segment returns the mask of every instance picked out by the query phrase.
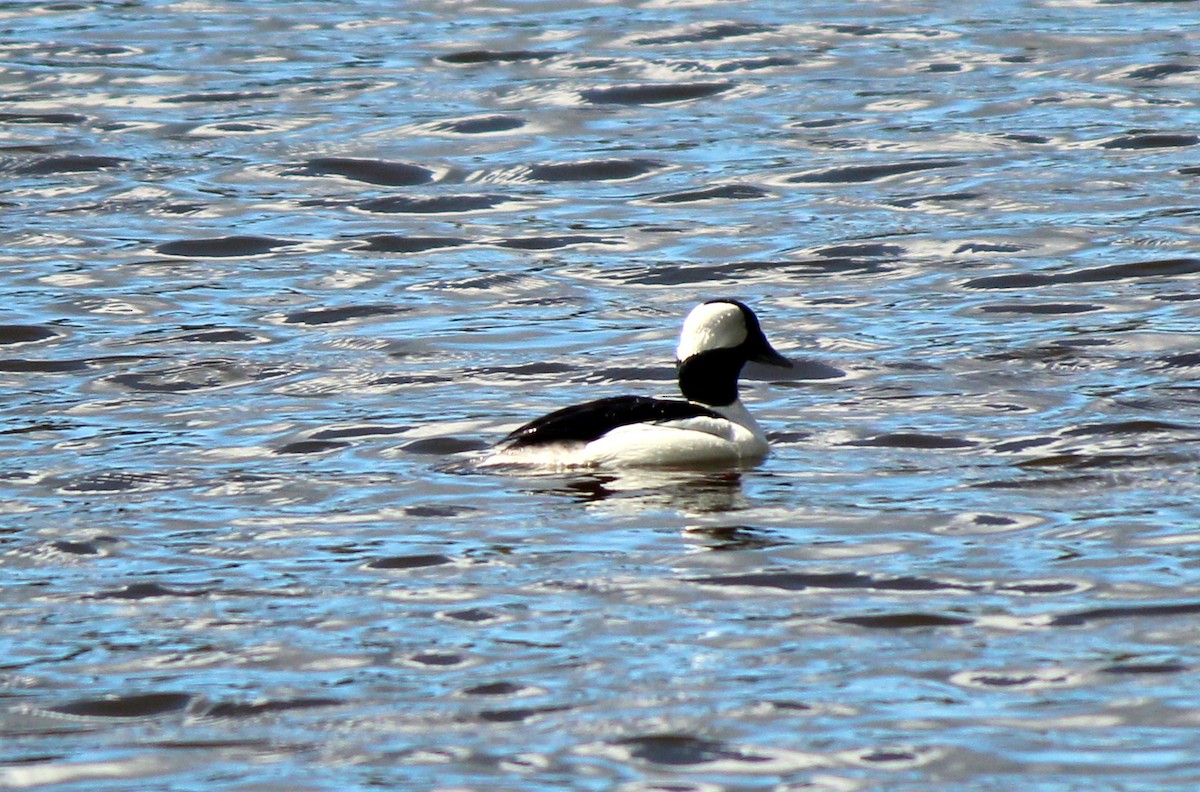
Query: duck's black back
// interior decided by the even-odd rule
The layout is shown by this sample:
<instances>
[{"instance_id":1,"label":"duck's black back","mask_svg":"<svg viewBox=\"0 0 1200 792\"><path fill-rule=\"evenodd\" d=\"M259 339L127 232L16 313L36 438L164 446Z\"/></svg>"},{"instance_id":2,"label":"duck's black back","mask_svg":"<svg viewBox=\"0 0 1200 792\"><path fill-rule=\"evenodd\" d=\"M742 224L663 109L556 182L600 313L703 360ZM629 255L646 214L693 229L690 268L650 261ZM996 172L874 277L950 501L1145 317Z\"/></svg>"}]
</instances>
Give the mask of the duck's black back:
<instances>
[{"instance_id":1,"label":"duck's black back","mask_svg":"<svg viewBox=\"0 0 1200 792\"><path fill-rule=\"evenodd\" d=\"M721 418L719 414L700 405L681 400L657 399L651 397L629 395L605 398L557 410L530 422L510 433L502 442L509 448L520 448L554 443L573 442L587 443L618 427L638 423L654 423L703 416Z\"/></svg>"}]
</instances>

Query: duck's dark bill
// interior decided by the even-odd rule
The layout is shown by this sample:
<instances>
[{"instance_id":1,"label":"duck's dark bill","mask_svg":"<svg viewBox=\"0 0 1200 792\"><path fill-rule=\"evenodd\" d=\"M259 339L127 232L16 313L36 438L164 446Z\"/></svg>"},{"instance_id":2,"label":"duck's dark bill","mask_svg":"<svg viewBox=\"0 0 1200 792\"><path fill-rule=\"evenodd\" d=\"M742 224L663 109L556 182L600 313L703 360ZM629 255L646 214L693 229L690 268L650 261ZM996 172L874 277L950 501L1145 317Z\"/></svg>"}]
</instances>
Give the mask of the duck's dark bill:
<instances>
[{"instance_id":1,"label":"duck's dark bill","mask_svg":"<svg viewBox=\"0 0 1200 792\"><path fill-rule=\"evenodd\" d=\"M755 362L787 368L792 368L793 364L790 360L769 346L748 359Z\"/></svg>"}]
</instances>

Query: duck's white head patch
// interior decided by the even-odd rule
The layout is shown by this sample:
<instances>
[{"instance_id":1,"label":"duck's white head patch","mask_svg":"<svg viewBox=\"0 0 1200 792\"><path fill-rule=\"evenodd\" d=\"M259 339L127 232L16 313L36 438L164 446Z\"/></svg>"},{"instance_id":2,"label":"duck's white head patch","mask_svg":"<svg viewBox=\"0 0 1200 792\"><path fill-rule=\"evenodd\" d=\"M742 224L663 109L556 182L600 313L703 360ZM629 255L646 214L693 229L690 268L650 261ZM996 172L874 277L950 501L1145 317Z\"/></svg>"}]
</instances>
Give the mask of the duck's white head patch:
<instances>
[{"instance_id":1,"label":"duck's white head patch","mask_svg":"<svg viewBox=\"0 0 1200 792\"><path fill-rule=\"evenodd\" d=\"M746 341L749 334L742 308L738 305L730 302L710 302L699 305L691 311L685 320L681 333L676 355L677 361L684 361L696 354L711 350L738 347Z\"/></svg>"}]
</instances>

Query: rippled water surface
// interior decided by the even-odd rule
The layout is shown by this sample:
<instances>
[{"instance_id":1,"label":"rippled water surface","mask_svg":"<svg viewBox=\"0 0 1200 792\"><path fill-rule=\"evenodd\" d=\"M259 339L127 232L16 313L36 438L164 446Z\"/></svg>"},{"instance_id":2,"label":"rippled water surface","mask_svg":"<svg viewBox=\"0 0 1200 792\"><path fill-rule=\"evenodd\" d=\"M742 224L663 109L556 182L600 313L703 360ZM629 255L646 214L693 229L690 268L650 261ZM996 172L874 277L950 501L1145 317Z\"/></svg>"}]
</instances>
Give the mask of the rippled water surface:
<instances>
[{"instance_id":1,"label":"rippled water surface","mask_svg":"<svg viewBox=\"0 0 1200 792\"><path fill-rule=\"evenodd\" d=\"M1194 2L521 2L144 2L0 3L0 280L5 298L0 316L0 788L339 790L354 788L528 790L1162 789L1200 785L1200 411L1197 285L1200 280L1200 5ZM793 372L748 368L744 391L776 449L762 466L737 473L494 475L466 462L516 424L566 403L617 393L672 393L674 336L687 309L713 295L754 304L772 341L801 363Z\"/></svg>"}]
</instances>

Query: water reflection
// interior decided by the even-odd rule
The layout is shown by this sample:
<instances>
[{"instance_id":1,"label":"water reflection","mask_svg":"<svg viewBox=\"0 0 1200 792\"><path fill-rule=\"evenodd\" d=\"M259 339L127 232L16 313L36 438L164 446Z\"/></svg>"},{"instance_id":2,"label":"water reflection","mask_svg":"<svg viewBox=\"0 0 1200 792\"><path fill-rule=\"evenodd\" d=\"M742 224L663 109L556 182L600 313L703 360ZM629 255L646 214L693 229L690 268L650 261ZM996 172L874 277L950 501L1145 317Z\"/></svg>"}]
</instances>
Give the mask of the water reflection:
<instances>
[{"instance_id":1,"label":"water reflection","mask_svg":"<svg viewBox=\"0 0 1200 792\"><path fill-rule=\"evenodd\" d=\"M768 531L745 525L720 525L718 526L690 526L683 531L683 540L706 550L731 552L753 550L760 550L789 544L788 540L774 532Z\"/></svg>"},{"instance_id":2,"label":"water reflection","mask_svg":"<svg viewBox=\"0 0 1200 792\"><path fill-rule=\"evenodd\" d=\"M543 477L523 478L515 483L526 492L563 497L582 504L601 505L631 512L668 509L686 513L717 513L737 510L748 503L742 489L742 473L738 471L708 471L628 469L627 470L583 471L564 474L547 474Z\"/></svg>"}]
</instances>

